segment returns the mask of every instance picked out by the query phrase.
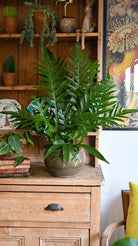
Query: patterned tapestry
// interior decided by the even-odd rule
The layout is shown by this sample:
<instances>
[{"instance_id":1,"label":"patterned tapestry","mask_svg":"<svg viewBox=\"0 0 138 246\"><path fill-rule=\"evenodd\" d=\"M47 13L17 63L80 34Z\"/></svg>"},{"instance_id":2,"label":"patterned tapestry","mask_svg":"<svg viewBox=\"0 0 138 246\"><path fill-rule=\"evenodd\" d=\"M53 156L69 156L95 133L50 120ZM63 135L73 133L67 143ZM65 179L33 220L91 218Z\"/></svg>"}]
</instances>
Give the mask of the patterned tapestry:
<instances>
[{"instance_id":1,"label":"patterned tapestry","mask_svg":"<svg viewBox=\"0 0 138 246\"><path fill-rule=\"evenodd\" d=\"M117 93L116 95L120 103L123 108L138 108L138 0L107 0L105 10L105 27L104 25L106 36L105 35L104 56L104 68L106 74L108 71L114 84L116 85ZM121 129L138 129L138 113L130 115L121 126ZM116 129L116 126L112 126L113 129Z\"/></svg>"}]
</instances>

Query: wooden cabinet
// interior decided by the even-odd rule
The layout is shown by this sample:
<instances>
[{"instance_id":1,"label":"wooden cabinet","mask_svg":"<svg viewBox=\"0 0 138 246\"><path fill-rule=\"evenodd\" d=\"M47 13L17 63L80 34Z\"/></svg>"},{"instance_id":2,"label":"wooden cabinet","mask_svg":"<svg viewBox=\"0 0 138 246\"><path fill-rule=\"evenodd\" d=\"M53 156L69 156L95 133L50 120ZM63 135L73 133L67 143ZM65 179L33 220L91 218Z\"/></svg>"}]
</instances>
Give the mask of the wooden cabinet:
<instances>
[{"instance_id":1,"label":"wooden cabinet","mask_svg":"<svg viewBox=\"0 0 138 246\"><path fill-rule=\"evenodd\" d=\"M98 165L97 159L87 153L86 162L90 162L95 164L95 168L90 165L85 165L78 176L74 178L64 179L51 177L47 172L43 164L31 164L31 174L29 178L11 178L13 179L3 178L0 179L0 246L87 246L99 246L100 214L100 188L104 181L100 167ZM37 77L34 70L34 63L37 63L40 56L40 50L39 35L35 33L34 46L32 49L26 40L20 46L19 41L23 27L25 14L29 10L24 5L24 0L1 0L0 3L0 62L0 99L14 99L27 108L31 100L27 95L32 94L39 96L37 89L34 87L37 85L36 81ZM68 55L73 48L76 41L82 41L81 27L83 22L85 5L85 0L74 0L74 3L68 6L68 15L76 18L76 33L59 33L57 27L57 43L50 48L56 57L68 57ZM85 45L86 51L91 51L90 57L91 61L100 60L101 34L101 24L102 0L96 0L94 6L94 15L96 27L93 33L84 33ZM3 9L7 6L14 6L18 11L18 33L10 35L1 33L4 25L3 16ZM15 85L11 87L3 86L2 77L4 59L10 54L13 54L16 62L16 78ZM30 147L24 154L33 161L39 162L43 162L43 151L40 147L43 140L34 133L35 143L35 147ZM57 13L58 18L61 18L63 14L63 3L56 5L54 0L40 0L41 4L49 4L53 10ZM98 149L98 133L94 132L88 134L84 141ZM50 203L59 204L63 207L63 210L57 211L51 211L43 209ZM1 129L0 134L9 132Z\"/></svg>"},{"instance_id":2,"label":"wooden cabinet","mask_svg":"<svg viewBox=\"0 0 138 246\"><path fill-rule=\"evenodd\" d=\"M34 87L37 85L35 72L34 67L34 63L38 62L40 55L40 43L39 34L35 34L34 42L34 46L32 49L26 39L21 46L19 43L21 34L22 29L23 30L25 14L29 10L24 4L24 0L6 0L8 1L2 0L0 2L0 20L1 18L0 27L0 99L16 99L21 105L28 106L31 101L31 99L25 95L33 94L39 96L36 88ZM74 2L67 7L67 15L75 18L76 24L76 33L60 33L57 25L57 42L54 46L50 47L51 51L55 54L56 57L68 57L68 55L73 48L76 41L82 41L82 35L81 30L84 17L85 13L85 8L86 0L74 0ZM92 61L98 60L100 62L101 33L101 24L102 4L102 0L98 0L94 2L93 11L93 17L95 24L95 30L91 33L85 33L85 50L91 52L90 57ZM4 25L3 9L7 6L12 6L17 8L18 14L18 33L10 35L1 33ZM9 54L13 54L16 62L16 69L17 67L15 85L11 87L3 86L2 76L3 68L3 64L5 59ZM43 161L44 150L40 148L42 147L41 142L43 141L40 137L34 136L35 142L35 147L31 147L25 152L25 156L29 157L33 161ZM63 16L64 7L63 3L55 4L56 0L38 0L42 5L49 4L56 14L57 14L58 20ZM98 133L92 133L84 141L91 143L94 147L98 148ZM87 152L87 162L93 162L97 166L98 164L97 159L89 156ZM0 133L4 133L1 128Z\"/></svg>"},{"instance_id":3,"label":"wooden cabinet","mask_svg":"<svg viewBox=\"0 0 138 246\"><path fill-rule=\"evenodd\" d=\"M31 174L29 178L11 178L13 179L1 178L0 182L0 246L60 246L99 246L100 214L100 189L104 182L102 172L100 167L93 168L91 165L85 165L78 176L74 178L63 179L51 177L47 172L45 166L41 164L32 164L31 170ZM44 210L45 207L52 203L61 205L63 209L58 211Z\"/></svg>"},{"instance_id":4,"label":"wooden cabinet","mask_svg":"<svg viewBox=\"0 0 138 246\"><path fill-rule=\"evenodd\" d=\"M4 246L2 245L9 246L89 246L89 242L88 238L89 238L88 230L84 229L53 229L49 228L51 229L40 228L42 229L34 228L9 228L3 229L3 227L0 231L3 233L8 233L9 231L10 236L0 236L0 246Z\"/></svg>"}]
</instances>

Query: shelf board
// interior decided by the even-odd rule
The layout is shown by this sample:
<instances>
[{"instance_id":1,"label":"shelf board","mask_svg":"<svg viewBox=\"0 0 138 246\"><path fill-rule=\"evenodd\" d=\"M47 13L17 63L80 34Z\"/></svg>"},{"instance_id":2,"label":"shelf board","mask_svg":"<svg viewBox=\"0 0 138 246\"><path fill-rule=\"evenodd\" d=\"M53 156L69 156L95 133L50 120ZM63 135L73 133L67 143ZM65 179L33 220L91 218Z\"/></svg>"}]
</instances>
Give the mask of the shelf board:
<instances>
[{"instance_id":1,"label":"shelf board","mask_svg":"<svg viewBox=\"0 0 138 246\"><path fill-rule=\"evenodd\" d=\"M7 39L12 38L20 38L21 34L0 34L0 38L9 38Z\"/></svg>"},{"instance_id":2,"label":"shelf board","mask_svg":"<svg viewBox=\"0 0 138 246\"><path fill-rule=\"evenodd\" d=\"M88 132L87 136L99 136L98 132Z\"/></svg>"},{"instance_id":3,"label":"shelf board","mask_svg":"<svg viewBox=\"0 0 138 246\"><path fill-rule=\"evenodd\" d=\"M34 88L39 85L21 85L19 86L0 86L0 90L6 91L13 90L18 91L33 90L37 90L37 88Z\"/></svg>"},{"instance_id":4,"label":"shelf board","mask_svg":"<svg viewBox=\"0 0 138 246\"><path fill-rule=\"evenodd\" d=\"M2 129L1 131L0 129L0 135L4 134L2 135L5 135L9 133L7 132L12 132L16 134L19 133L23 133L28 130L17 130L19 129L11 130L6 130ZM98 136L98 132L88 132L88 135L86 136ZM34 136L39 136L37 133L33 132L30 133Z\"/></svg>"},{"instance_id":5,"label":"shelf board","mask_svg":"<svg viewBox=\"0 0 138 246\"><path fill-rule=\"evenodd\" d=\"M82 34L83 33L79 32L77 33L58 33L56 34L57 38L65 38L68 37L66 38L72 37L76 37L78 34L81 38ZM88 33L85 32L85 37L96 37L100 36L100 33L96 32Z\"/></svg>"},{"instance_id":6,"label":"shelf board","mask_svg":"<svg viewBox=\"0 0 138 246\"><path fill-rule=\"evenodd\" d=\"M73 37L75 38L78 34L81 38L82 34L81 32L76 32L78 33L56 33L56 37L59 38L66 38ZM0 34L0 38L20 38L21 36L21 34ZM101 34L98 32L86 33L85 31L85 37L99 37ZM40 37L40 35L38 34L34 34L34 37Z\"/></svg>"},{"instance_id":7,"label":"shelf board","mask_svg":"<svg viewBox=\"0 0 138 246\"><path fill-rule=\"evenodd\" d=\"M25 132L26 131L28 130L22 130L14 129L16 130L9 129L11 130L6 130L2 129L1 131L0 129L0 135L6 135L10 132L13 132L15 134L21 133L21 134ZM30 133L34 136L39 136L37 133L33 132Z\"/></svg>"}]
</instances>

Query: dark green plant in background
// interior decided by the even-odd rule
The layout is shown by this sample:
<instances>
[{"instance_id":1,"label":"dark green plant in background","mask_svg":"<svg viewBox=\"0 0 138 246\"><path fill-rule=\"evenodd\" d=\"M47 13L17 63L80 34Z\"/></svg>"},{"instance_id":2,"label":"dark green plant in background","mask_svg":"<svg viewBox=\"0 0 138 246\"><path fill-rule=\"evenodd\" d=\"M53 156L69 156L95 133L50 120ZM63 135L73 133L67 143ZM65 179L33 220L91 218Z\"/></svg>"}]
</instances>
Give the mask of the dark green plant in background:
<instances>
[{"instance_id":1,"label":"dark green plant in background","mask_svg":"<svg viewBox=\"0 0 138 246\"><path fill-rule=\"evenodd\" d=\"M16 69L16 66L15 61L13 55L8 55L10 56L7 56L5 60L4 65L3 71L6 73L15 73Z\"/></svg>"},{"instance_id":2,"label":"dark green plant in background","mask_svg":"<svg viewBox=\"0 0 138 246\"><path fill-rule=\"evenodd\" d=\"M96 62L92 63L92 61L88 59L88 55L85 51L81 51L79 43L76 43L76 48L71 52L70 59L71 62L64 62L64 59L56 59L49 49L45 49L44 56L36 66L35 68L40 79L39 82L42 85L37 89L45 95L38 100L37 104L33 106L34 109L33 114L22 106L22 110L18 109L18 112L4 112L10 114L15 122L19 125L19 129L34 131L45 139L49 141L49 146L45 146L46 150L45 158L50 156L56 150L60 151L59 157L67 163L71 152L72 158L76 159L80 148L82 147L98 158L106 162L108 162L101 153L91 146L83 144L84 137L91 131L98 131L101 126L105 126L109 128L113 124L119 126L119 121L122 121L127 115L129 113L137 112L137 110L127 110L120 107L115 95L114 97L115 88L108 75L105 81L101 80L97 77L99 66ZM34 99L37 97L33 96L31 97Z\"/></svg>"},{"instance_id":3,"label":"dark green plant in background","mask_svg":"<svg viewBox=\"0 0 138 246\"><path fill-rule=\"evenodd\" d=\"M35 31L34 23L33 18L33 14L35 10L42 10L44 15L43 22L43 28L41 33L40 34L40 40L41 54L41 58L42 56L45 39L48 39L47 47L50 45L54 45L54 44L57 40L56 35L56 31L55 27L57 22L57 17L55 13L50 7L49 5L41 6L43 5L38 4L38 0L34 0L34 2L29 2L25 1L24 4L26 6L30 8L30 12L26 13L24 24L24 29L21 34L20 43L21 44L22 44L25 37L27 37L26 38L30 44L31 47L33 47L33 43ZM50 17L50 27L46 22L46 20L49 19Z\"/></svg>"}]
</instances>

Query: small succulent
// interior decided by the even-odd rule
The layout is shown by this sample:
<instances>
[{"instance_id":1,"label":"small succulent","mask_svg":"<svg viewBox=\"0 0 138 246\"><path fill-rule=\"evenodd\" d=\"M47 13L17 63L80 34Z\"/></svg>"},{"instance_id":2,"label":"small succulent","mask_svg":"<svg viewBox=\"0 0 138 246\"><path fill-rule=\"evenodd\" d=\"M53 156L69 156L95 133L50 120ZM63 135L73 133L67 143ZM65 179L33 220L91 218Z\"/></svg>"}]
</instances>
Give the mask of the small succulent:
<instances>
[{"instance_id":1,"label":"small succulent","mask_svg":"<svg viewBox=\"0 0 138 246\"><path fill-rule=\"evenodd\" d=\"M17 18L18 14L16 9L13 7L5 7L3 13L4 13L4 17L12 17Z\"/></svg>"},{"instance_id":2,"label":"small succulent","mask_svg":"<svg viewBox=\"0 0 138 246\"><path fill-rule=\"evenodd\" d=\"M16 69L16 66L14 58L12 54L8 56L7 56L4 63L4 69L3 69L5 73L15 73Z\"/></svg>"}]
</instances>

